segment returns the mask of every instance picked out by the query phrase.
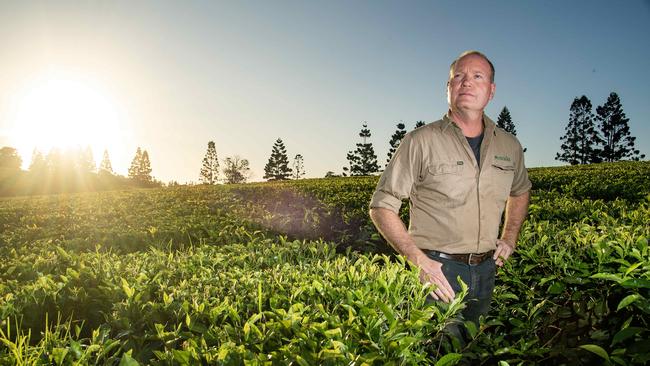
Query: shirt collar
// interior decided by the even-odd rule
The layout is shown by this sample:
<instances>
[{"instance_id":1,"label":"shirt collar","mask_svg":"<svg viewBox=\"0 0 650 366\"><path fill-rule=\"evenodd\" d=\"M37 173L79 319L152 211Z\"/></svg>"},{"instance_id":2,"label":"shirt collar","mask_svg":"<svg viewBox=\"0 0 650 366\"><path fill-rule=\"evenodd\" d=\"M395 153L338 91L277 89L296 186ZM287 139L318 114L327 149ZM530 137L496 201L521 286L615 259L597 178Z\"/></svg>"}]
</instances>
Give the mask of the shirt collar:
<instances>
[{"instance_id":1,"label":"shirt collar","mask_svg":"<svg viewBox=\"0 0 650 366\"><path fill-rule=\"evenodd\" d=\"M495 128L496 124L483 112L484 134L486 136L490 134L496 134ZM443 116L442 132L444 132L450 125L454 128L460 129L460 127L453 121L448 112Z\"/></svg>"}]
</instances>

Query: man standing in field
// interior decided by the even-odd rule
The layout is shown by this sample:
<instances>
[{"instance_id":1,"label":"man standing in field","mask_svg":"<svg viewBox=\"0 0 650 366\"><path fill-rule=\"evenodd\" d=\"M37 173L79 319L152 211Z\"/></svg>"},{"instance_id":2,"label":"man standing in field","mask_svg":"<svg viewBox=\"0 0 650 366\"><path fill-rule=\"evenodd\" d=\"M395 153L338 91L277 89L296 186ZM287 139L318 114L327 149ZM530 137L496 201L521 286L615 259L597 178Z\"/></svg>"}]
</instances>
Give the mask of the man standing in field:
<instances>
[{"instance_id":1,"label":"man standing in field","mask_svg":"<svg viewBox=\"0 0 650 366\"><path fill-rule=\"evenodd\" d=\"M370 204L370 216L380 232L397 251L420 268L420 281L435 285L431 295L433 299L449 303L460 289L458 275L468 286L467 305L462 316L478 325L479 317L488 312L494 286L496 266L502 266L514 251L520 228L527 214L531 184L526 171L521 145L514 136L497 127L484 113L484 109L495 93L494 67L486 56L476 51L466 51L451 64L447 88L449 110L441 119L417 129L406 135L380 179ZM402 200L407 198L410 203L410 222L408 231L398 215ZM503 230L499 240L499 227L504 208L506 212Z\"/></svg>"}]
</instances>

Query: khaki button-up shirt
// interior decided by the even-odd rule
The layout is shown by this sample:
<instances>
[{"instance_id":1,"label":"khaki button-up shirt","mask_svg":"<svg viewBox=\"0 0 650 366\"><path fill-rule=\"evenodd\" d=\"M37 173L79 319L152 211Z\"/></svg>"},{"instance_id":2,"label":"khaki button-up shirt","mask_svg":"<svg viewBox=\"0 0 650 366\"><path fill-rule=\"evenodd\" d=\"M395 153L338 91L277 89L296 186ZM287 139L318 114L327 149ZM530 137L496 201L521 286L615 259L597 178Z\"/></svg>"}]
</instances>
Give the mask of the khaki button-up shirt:
<instances>
[{"instance_id":1,"label":"khaki button-up shirt","mask_svg":"<svg viewBox=\"0 0 650 366\"><path fill-rule=\"evenodd\" d=\"M370 208L386 208L398 213L403 199L409 198L410 208L409 232L418 247L452 254L485 252L496 248L499 228L506 201L510 195L517 196L527 192L531 187L524 161L521 145L514 136L497 127L494 122L484 115L484 135L480 150L480 166L476 161L470 146L460 128L446 114L443 119L426 125L406 134L379 181L370 204Z\"/></svg>"}]
</instances>

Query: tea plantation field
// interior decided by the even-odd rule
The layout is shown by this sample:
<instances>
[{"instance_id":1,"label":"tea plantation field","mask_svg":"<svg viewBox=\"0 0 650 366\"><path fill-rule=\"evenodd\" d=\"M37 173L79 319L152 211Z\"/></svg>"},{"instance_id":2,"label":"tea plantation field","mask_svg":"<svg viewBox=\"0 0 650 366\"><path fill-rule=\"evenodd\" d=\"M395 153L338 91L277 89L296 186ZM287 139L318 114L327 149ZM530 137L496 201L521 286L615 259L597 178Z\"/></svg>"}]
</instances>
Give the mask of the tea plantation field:
<instances>
[{"instance_id":1,"label":"tea plantation field","mask_svg":"<svg viewBox=\"0 0 650 366\"><path fill-rule=\"evenodd\" d=\"M641 365L650 363L650 162L626 162L573 167L530 169L533 191L529 218L524 224L516 253L498 273L493 307L480 329L470 328L472 340L463 346L444 336L443 328L463 306L463 293L450 305L426 302L428 288L419 284L417 272L381 239L367 216L367 206L378 177L322 179L226 186L199 186L62 195L8 198L0 199L0 365L105 365L202 365L452 365L461 361L476 365L585 364ZM406 206L401 217L409 220Z\"/></svg>"}]
</instances>

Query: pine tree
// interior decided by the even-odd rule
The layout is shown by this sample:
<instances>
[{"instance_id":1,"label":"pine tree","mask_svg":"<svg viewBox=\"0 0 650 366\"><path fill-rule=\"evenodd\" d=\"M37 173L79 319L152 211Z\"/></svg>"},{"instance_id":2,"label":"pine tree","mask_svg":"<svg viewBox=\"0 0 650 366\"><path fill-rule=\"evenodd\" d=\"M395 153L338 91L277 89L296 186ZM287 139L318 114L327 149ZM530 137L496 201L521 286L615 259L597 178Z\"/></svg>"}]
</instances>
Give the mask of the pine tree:
<instances>
[{"instance_id":1,"label":"pine tree","mask_svg":"<svg viewBox=\"0 0 650 366\"><path fill-rule=\"evenodd\" d=\"M141 168L142 156L142 152L140 147L137 147L136 153L134 157L128 170L128 177L132 179L137 180L140 174Z\"/></svg>"},{"instance_id":2,"label":"pine tree","mask_svg":"<svg viewBox=\"0 0 650 366\"><path fill-rule=\"evenodd\" d=\"M507 107L505 105L504 107L500 113L497 120L497 126L510 133L516 136L517 134L515 126L513 122L509 111Z\"/></svg>"},{"instance_id":3,"label":"pine tree","mask_svg":"<svg viewBox=\"0 0 650 366\"><path fill-rule=\"evenodd\" d=\"M204 158L203 159L202 167L200 173L200 180L205 184L214 184L218 181L219 165L214 141L209 141L207 150Z\"/></svg>"},{"instance_id":4,"label":"pine tree","mask_svg":"<svg viewBox=\"0 0 650 366\"><path fill-rule=\"evenodd\" d=\"M289 163L286 151L284 144L280 138L278 138L273 146L271 155L264 169L265 172L264 179L273 180L287 180L291 175L291 168L288 167Z\"/></svg>"},{"instance_id":5,"label":"pine tree","mask_svg":"<svg viewBox=\"0 0 650 366\"><path fill-rule=\"evenodd\" d=\"M425 121L420 121L422 120L418 121L417 121L415 125L414 129L416 129L425 125L426 124Z\"/></svg>"},{"instance_id":6,"label":"pine tree","mask_svg":"<svg viewBox=\"0 0 650 366\"><path fill-rule=\"evenodd\" d=\"M230 184L245 183L249 176L249 163L247 159L243 159L238 156L228 157L223 160L224 166L223 171L225 182Z\"/></svg>"},{"instance_id":7,"label":"pine tree","mask_svg":"<svg viewBox=\"0 0 650 366\"><path fill-rule=\"evenodd\" d=\"M134 158L128 171L128 177L136 181L144 183L148 183L153 181L151 174L152 171L149 156L147 151L142 149L138 147Z\"/></svg>"},{"instance_id":8,"label":"pine tree","mask_svg":"<svg viewBox=\"0 0 650 366\"><path fill-rule=\"evenodd\" d=\"M406 134L405 125L402 123L398 123L396 132L391 136L391 139L389 143L391 147L388 152L387 164L385 165L387 166L391 159L393 155L396 151L401 141L404 137Z\"/></svg>"},{"instance_id":9,"label":"pine tree","mask_svg":"<svg viewBox=\"0 0 650 366\"><path fill-rule=\"evenodd\" d=\"M297 180L301 178L305 175L304 164L303 156L301 154L297 154L294 158L293 168L293 172L292 177Z\"/></svg>"},{"instance_id":10,"label":"pine tree","mask_svg":"<svg viewBox=\"0 0 650 366\"><path fill-rule=\"evenodd\" d=\"M105 149L103 153L103 157L101 162L100 164L99 173L102 174L114 174L109 156L108 151Z\"/></svg>"},{"instance_id":11,"label":"pine tree","mask_svg":"<svg viewBox=\"0 0 650 366\"><path fill-rule=\"evenodd\" d=\"M604 105L596 107L596 118L600 132L599 142L602 147L600 151L600 155L603 161L611 162L628 159L637 161L644 158L645 154L641 154L635 148L635 137L631 136L628 124L629 120L624 113L620 99L616 93L612 91Z\"/></svg>"},{"instance_id":12,"label":"pine tree","mask_svg":"<svg viewBox=\"0 0 650 366\"><path fill-rule=\"evenodd\" d=\"M572 165L599 162L598 152L595 146L598 140L594 124L594 118L592 110L592 105L589 99L584 95L579 98L575 98L571 106L569 121L565 129L566 133L561 138L561 153L557 153L555 159L561 161L567 162Z\"/></svg>"},{"instance_id":13,"label":"pine tree","mask_svg":"<svg viewBox=\"0 0 650 366\"><path fill-rule=\"evenodd\" d=\"M507 107L505 105L498 117L497 122L497 126L501 128L507 132L515 136L517 135L516 129L511 117L510 113ZM523 148L523 152L527 152L527 148Z\"/></svg>"},{"instance_id":14,"label":"pine tree","mask_svg":"<svg viewBox=\"0 0 650 366\"><path fill-rule=\"evenodd\" d=\"M356 144L357 147L355 151L349 151L347 155L347 160L349 161L350 167L343 167L344 172L349 172L351 176L369 175L378 171L379 167L372 143L366 141L371 136L371 132L367 127L367 123L364 121L362 129L359 135L364 141Z\"/></svg>"},{"instance_id":15,"label":"pine tree","mask_svg":"<svg viewBox=\"0 0 650 366\"><path fill-rule=\"evenodd\" d=\"M150 161L148 153L145 149L142 154L141 164L140 165L139 180L146 182L152 182L153 179L151 175L152 170Z\"/></svg>"}]
</instances>

